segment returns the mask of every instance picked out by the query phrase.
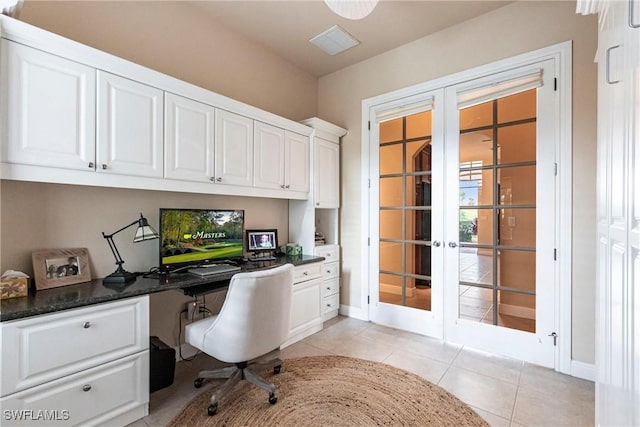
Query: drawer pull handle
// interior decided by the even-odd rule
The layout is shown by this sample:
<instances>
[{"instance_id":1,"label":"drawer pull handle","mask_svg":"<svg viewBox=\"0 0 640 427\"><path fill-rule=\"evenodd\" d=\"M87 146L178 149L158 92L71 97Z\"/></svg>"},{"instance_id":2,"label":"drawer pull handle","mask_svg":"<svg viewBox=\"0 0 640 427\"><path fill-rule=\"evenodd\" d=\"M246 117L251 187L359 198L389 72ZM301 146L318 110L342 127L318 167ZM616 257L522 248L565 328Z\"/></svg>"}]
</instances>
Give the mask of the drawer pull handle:
<instances>
[{"instance_id":1,"label":"drawer pull handle","mask_svg":"<svg viewBox=\"0 0 640 427\"><path fill-rule=\"evenodd\" d=\"M331 287L329 286L325 288L327 289L325 290L331 290Z\"/></svg>"},{"instance_id":2,"label":"drawer pull handle","mask_svg":"<svg viewBox=\"0 0 640 427\"><path fill-rule=\"evenodd\" d=\"M90 384L85 384L82 388L83 391L86 392L90 391L92 387Z\"/></svg>"},{"instance_id":3,"label":"drawer pull handle","mask_svg":"<svg viewBox=\"0 0 640 427\"><path fill-rule=\"evenodd\" d=\"M107 164L102 164L101 167L104 171L105 170L108 168Z\"/></svg>"},{"instance_id":4,"label":"drawer pull handle","mask_svg":"<svg viewBox=\"0 0 640 427\"><path fill-rule=\"evenodd\" d=\"M91 327L91 323L87 321L88 322L84 322L83 327L83 328L87 329Z\"/></svg>"},{"instance_id":5,"label":"drawer pull handle","mask_svg":"<svg viewBox=\"0 0 640 427\"><path fill-rule=\"evenodd\" d=\"M303 272L304 277L305 276L308 276L308 272L304 271L306 272Z\"/></svg>"},{"instance_id":6,"label":"drawer pull handle","mask_svg":"<svg viewBox=\"0 0 640 427\"><path fill-rule=\"evenodd\" d=\"M329 274L331 273L331 270L326 270L326 273Z\"/></svg>"},{"instance_id":7,"label":"drawer pull handle","mask_svg":"<svg viewBox=\"0 0 640 427\"><path fill-rule=\"evenodd\" d=\"M88 167L89 168L93 169L94 168L94 164L93 162L89 162Z\"/></svg>"}]
</instances>

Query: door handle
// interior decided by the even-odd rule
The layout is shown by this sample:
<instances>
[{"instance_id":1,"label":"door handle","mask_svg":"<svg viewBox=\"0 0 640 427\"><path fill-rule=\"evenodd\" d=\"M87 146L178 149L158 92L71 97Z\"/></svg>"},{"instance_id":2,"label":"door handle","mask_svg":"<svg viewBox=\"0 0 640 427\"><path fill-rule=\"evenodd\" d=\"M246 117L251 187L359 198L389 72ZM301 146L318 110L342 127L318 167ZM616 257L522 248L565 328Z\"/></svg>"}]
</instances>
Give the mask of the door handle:
<instances>
[{"instance_id":1,"label":"door handle","mask_svg":"<svg viewBox=\"0 0 640 427\"><path fill-rule=\"evenodd\" d=\"M611 81L610 76L610 55L611 51L620 47L620 45L614 45L616 46L609 47L606 52L606 61L605 65L606 69L606 82L611 85L612 84L616 84L620 82L619 80L613 81Z\"/></svg>"},{"instance_id":2,"label":"door handle","mask_svg":"<svg viewBox=\"0 0 640 427\"><path fill-rule=\"evenodd\" d=\"M459 245L455 242L452 241L448 243L448 246L451 248L455 248Z\"/></svg>"},{"instance_id":3,"label":"door handle","mask_svg":"<svg viewBox=\"0 0 640 427\"><path fill-rule=\"evenodd\" d=\"M440 247L441 243L440 242L436 240L437 241L434 241L432 242L432 246L436 247Z\"/></svg>"}]
</instances>

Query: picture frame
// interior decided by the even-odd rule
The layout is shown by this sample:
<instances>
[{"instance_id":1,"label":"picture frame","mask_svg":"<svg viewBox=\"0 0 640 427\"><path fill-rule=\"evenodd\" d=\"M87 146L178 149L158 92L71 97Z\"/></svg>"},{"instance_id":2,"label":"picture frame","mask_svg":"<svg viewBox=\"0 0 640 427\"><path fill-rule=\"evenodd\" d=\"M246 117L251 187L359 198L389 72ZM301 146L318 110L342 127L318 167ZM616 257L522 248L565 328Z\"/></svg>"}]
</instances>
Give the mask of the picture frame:
<instances>
[{"instance_id":1,"label":"picture frame","mask_svg":"<svg viewBox=\"0 0 640 427\"><path fill-rule=\"evenodd\" d=\"M251 230L246 230L247 248L248 252L265 251L276 251L278 247L277 229L255 229Z\"/></svg>"},{"instance_id":2,"label":"picture frame","mask_svg":"<svg viewBox=\"0 0 640 427\"><path fill-rule=\"evenodd\" d=\"M42 290L91 281L91 274L89 262L89 254L87 248L70 248L68 249L56 249L40 251L32 253L32 260L36 290Z\"/></svg>"}]
</instances>

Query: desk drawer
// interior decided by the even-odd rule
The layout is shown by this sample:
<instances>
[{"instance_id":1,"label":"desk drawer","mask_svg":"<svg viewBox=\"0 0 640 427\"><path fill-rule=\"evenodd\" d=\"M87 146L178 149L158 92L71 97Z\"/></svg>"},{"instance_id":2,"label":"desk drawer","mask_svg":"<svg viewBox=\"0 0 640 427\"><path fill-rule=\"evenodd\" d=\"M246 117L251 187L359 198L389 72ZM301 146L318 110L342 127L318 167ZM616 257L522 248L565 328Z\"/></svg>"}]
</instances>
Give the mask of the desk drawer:
<instances>
[{"instance_id":1,"label":"desk drawer","mask_svg":"<svg viewBox=\"0 0 640 427\"><path fill-rule=\"evenodd\" d=\"M339 263L337 262L327 263L325 262L322 267L323 273L323 277L326 281L326 279L334 278L338 278L339 274Z\"/></svg>"},{"instance_id":2,"label":"desk drawer","mask_svg":"<svg viewBox=\"0 0 640 427\"><path fill-rule=\"evenodd\" d=\"M18 425L34 425L38 424L59 426L76 425L107 425L109 420L137 407L146 406L149 400L149 357L148 350L122 359L10 395L0 400L3 411L3 426ZM45 414L51 418L35 420L26 420L18 421L7 419L7 414Z\"/></svg>"},{"instance_id":3,"label":"desk drawer","mask_svg":"<svg viewBox=\"0 0 640 427\"><path fill-rule=\"evenodd\" d=\"M149 328L148 324L149 310L148 295L102 304L19 320L2 323L0 337L2 345L2 396L59 378L132 354L148 349L149 343Z\"/></svg>"},{"instance_id":4,"label":"desk drawer","mask_svg":"<svg viewBox=\"0 0 640 427\"><path fill-rule=\"evenodd\" d=\"M339 280L338 278L334 278L332 279L328 279L323 281L322 286L322 296L324 297L328 297L326 296L337 294L339 290Z\"/></svg>"},{"instance_id":5,"label":"desk drawer","mask_svg":"<svg viewBox=\"0 0 640 427\"><path fill-rule=\"evenodd\" d=\"M324 314L329 312L334 311L339 309L339 296L338 294L334 294L327 297L323 298L322 303L323 307L322 308L322 313Z\"/></svg>"},{"instance_id":6,"label":"desk drawer","mask_svg":"<svg viewBox=\"0 0 640 427\"><path fill-rule=\"evenodd\" d=\"M322 262L314 262L316 263L306 264L300 265L295 267L294 272L294 284L321 277L322 275Z\"/></svg>"},{"instance_id":7,"label":"desk drawer","mask_svg":"<svg viewBox=\"0 0 640 427\"><path fill-rule=\"evenodd\" d=\"M323 245L321 246L316 246L314 249L314 255L323 257L325 258L324 262L327 263L335 262L339 261L339 245Z\"/></svg>"}]
</instances>

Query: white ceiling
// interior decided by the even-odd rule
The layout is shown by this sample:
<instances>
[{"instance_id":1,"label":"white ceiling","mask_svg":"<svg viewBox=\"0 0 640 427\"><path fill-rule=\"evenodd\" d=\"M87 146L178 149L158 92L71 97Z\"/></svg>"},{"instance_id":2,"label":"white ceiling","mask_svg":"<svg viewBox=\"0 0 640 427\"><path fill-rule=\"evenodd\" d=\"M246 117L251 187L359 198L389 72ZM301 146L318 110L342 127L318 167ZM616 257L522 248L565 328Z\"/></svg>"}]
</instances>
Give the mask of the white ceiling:
<instances>
[{"instance_id":1,"label":"white ceiling","mask_svg":"<svg viewBox=\"0 0 640 427\"><path fill-rule=\"evenodd\" d=\"M316 76L322 76L379 54L417 39L511 3L511 1L483 0L382 0L370 15L362 20L354 21L337 16L320 0L275 1L271 0L231 0L227 1L190 1L185 3L222 25L260 44L300 68ZM334 56L330 56L308 41L315 36L337 24L361 41L360 45Z\"/></svg>"}]
</instances>

